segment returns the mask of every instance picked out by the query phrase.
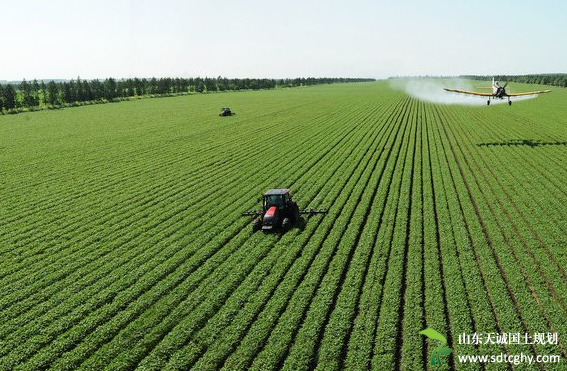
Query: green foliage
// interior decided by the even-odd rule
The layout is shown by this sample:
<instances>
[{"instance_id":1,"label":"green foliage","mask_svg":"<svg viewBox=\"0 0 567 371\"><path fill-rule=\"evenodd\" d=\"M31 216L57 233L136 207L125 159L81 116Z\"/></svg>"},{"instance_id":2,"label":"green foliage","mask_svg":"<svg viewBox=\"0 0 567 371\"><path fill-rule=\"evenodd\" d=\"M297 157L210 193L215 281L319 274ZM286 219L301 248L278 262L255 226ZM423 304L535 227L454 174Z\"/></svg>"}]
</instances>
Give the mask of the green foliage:
<instances>
[{"instance_id":1,"label":"green foliage","mask_svg":"<svg viewBox=\"0 0 567 371\"><path fill-rule=\"evenodd\" d=\"M562 354L561 346L545 345L458 344L458 334L513 332L566 332L567 289L565 155L567 109L563 90L508 106L442 106L420 102L379 83L319 85L308 88L184 95L163 99L136 99L122 104L88 105L76 110L44 110L33 114L0 116L2 164L0 210L0 319L0 369L223 370L422 370L433 369L482 370L483 365L458 363L457 355L514 354ZM283 235L254 233L239 212L259 207L256 199L271 187L290 187L301 208L329 208L329 214L310 217ZM124 91L117 80L114 100L130 99L121 93L158 94L212 83L199 78L188 84L176 79L160 86L158 80L136 79ZM64 101L64 84L49 82L41 94L51 108L89 103ZM86 98L102 99L111 81L69 83ZM217 110L228 104L239 114L221 119ZM222 86L241 86L241 81L225 80ZM508 365L492 364L485 369L504 370ZM561 369L562 365L544 364L542 368ZM521 369L536 370L538 366L521 365Z\"/></svg>"},{"instance_id":2,"label":"green foliage","mask_svg":"<svg viewBox=\"0 0 567 371\"><path fill-rule=\"evenodd\" d=\"M118 80L111 78L89 81L80 79L61 82L50 81L48 92L43 81L39 85L36 79L31 84L24 79L18 86L18 90L13 92L13 106L11 96L0 95L0 99L8 100L13 113L33 111L42 103L50 108L80 106L85 104L102 103L125 100L129 98L146 96L147 97L183 95L192 92L202 93L209 92L222 92L228 90L250 90L273 89L279 86L291 87L296 86L336 83L369 82L375 80L366 78L342 78L274 79L229 79L220 77L214 78L155 78L147 79L131 78Z\"/></svg>"},{"instance_id":3,"label":"green foliage","mask_svg":"<svg viewBox=\"0 0 567 371\"><path fill-rule=\"evenodd\" d=\"M17 98L16 92L12 85L9 84L4 87L4 94L3 99L4 103L4 107L9 110L17 108L16 107L16 96Z\"/></svg>"},{"instance_id":4,"label":"green foliage","mask_svg":"<svg viewBox=\"0 0 567 371\"><path fill-rule=\"evenodd\" d=\"M509 81L521 83L548 85L563 87L567 87L567 74L543 74L521 75L509 75L487 76L467 75L462 77L471 79L489 81L493 77L499 81Z\"/></svg>"}]
</instances>

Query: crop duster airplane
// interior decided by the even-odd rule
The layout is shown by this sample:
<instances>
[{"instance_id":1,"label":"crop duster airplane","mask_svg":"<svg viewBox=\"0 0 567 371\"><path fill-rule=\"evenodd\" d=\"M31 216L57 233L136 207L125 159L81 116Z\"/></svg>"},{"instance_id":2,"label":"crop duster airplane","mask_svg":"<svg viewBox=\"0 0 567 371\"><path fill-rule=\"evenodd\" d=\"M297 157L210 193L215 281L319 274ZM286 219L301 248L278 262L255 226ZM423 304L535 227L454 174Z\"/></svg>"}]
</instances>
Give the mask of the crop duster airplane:
<instances>
[{"instance_id":1,"label":"crop duster airplane","mask_svg":"<svg viewBox=\"0 0 567 371\"><path fill-rule=\"evenodd\" d=\"M511 97L523 96L530 95L536 95L544 93L548 93L552 90L545 90L528 92L518 93L507 93L506 88L508 84L507 82L502 86L499 85L499 82L494 80L493 77L491 87L479 87L479 89L491 89L493 93L485 93L469 91L454 89L444 88L444 90L451 92L488 97L487 105L490 105L490 100L498 98L501 99L508 98L508 104L511 105L512 104Z\"/></svg>"}]
</instances>

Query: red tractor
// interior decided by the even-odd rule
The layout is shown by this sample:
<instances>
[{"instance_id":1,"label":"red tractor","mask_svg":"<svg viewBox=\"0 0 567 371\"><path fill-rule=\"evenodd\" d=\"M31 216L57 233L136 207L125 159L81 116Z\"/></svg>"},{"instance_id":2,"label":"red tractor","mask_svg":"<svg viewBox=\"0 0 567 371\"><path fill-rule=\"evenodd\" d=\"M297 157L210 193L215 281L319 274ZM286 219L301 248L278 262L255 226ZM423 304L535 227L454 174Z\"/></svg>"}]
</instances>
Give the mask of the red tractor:
<instances>
[{"instance_id":1,"label":"red tractor","mask_svg":"<svg viewBox=\"0 0 567 371\"><path fill-rule=\"evenodd\" d=\"M289 230L292 226L298 222L301 214L307 214L312 215L320 213L326 214L328 210L314 209L300 210L296 202L292 199L289 189L269 189L263 196L263 203L261 211L250 211L242 213L243 216L251 216L255 218L252 224L253 233L261 229L266 232L280 229L284 233Z\"/></svg>"}]
</instances>

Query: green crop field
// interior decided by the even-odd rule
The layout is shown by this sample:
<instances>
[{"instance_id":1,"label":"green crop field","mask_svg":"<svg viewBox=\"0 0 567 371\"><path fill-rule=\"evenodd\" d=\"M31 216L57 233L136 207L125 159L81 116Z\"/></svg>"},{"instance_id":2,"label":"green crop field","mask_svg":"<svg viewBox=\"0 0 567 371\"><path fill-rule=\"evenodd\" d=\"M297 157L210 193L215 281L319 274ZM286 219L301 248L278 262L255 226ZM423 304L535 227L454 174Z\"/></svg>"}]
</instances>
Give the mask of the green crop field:
<instances>
[{"instance_id":1,"label":"green crop field","mask_svg":"<svg viewBox=\"0 0 567 371\"><path fill-rule=\"evenodd\" d=\"M567 369L567 90L559 88L536 99L494 106L439 105L423 102L390 87L388 81L247 92L193 95L0 116L0 370L190 370L367 370L510 370ZM249 219L239 213L259 208L262 192L276 187L289 187L301 208L329 208L329 214L311 216L285 234L252 233ZM558 344L459 344L459 334L558 333ZM560 355L559 364L460 363L458 355L502 354ZM446 337L453 354L442 356L443 366L429 366L430 356L438 344L418 332L431 327ZM221 119L217 111L227 104L237 115Z\"/></svg>"}]
</instances>

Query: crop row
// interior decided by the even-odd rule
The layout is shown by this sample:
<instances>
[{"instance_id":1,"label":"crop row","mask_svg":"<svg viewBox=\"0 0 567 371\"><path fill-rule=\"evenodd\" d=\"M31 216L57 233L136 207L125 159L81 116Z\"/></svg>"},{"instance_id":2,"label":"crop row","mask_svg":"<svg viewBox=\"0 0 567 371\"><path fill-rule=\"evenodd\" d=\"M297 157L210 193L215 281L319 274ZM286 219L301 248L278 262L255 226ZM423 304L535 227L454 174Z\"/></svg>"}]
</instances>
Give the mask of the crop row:
<instances>
[{"instance_id":1,"label":"crop row","mask_svg":"<svg viewBox=\"0 0 567 371\"><path fill-rule=\"evenodd\" d=\"M77 302L79 303L82 301L78 300ZM224 205L220 205L222 208ZM172 246L174 248L177 246ZM227 201L227 203L228 203L228 202ZM226 207L227 206L225 206L225 207ZM175 211L174 212L175 214ZM151 242L151 241L150 240L150 242ZM118 275L118 277L119 277L119 276ZM64 306L63 307L64 309Z\"/></svg>"},{"instance_id":2,"label":"crop row","mask_svg":"<svg viewBox=\"0 0 567 371\"><path fill-rule=\"evenodd\" d=\"M428 369L431 354L439 344L418 333L429 326L445 336L453 353L441 358L447 370L510 370L516 365L459 363L457 354L567 354L561 335L558 344L458 344L459 333L567 332L567 258L564 253L567 215L561 202L566 199L562 116L532 113L521 106L516 111L430 104L387 89L386 82L226 95L241 104L237 116L222 119L210 114L225 99L224 95L173 98L162 102L138 102L37 116L46 121L28 124L38 130L23 139L10 127L13 142L0 143L14 155L7 160L6 197L0 203L0 251L0 284L4 289L0 301L0 369L215 370L311 370ZM257 208L261 192L273 187L290 187L301 208L329 208L328 215L305 217L286 234L253 233L241 211ZM522 365L522 369L561 369L561 364ZM59 119L61 129L51 130Z\"/></svg>"},{"instance_id":3,"label":"crop row","mask_svg":"<svg viewBox=\"0 0 567 371\"><path fill-rule=\"evenodd\" d=\"M45 352L42 353L49 353L49 354L53 353L53 349L47 348ZM233 264L234 260L227 263L227 266L231 266L229 265ZM42 359L40 357L36 357L36 361L38 359ZM151 303L151 301L147 301L150 303ZM82 327L78 327L79 329ZM152 280L148 281L151 282L151 281ZM76 341L76 339L73 340ZM304 158L303 160L305 160ZM56 352L55 354L57 354Z\"/></svg>"}]
</instances>

